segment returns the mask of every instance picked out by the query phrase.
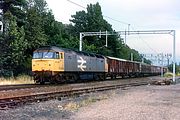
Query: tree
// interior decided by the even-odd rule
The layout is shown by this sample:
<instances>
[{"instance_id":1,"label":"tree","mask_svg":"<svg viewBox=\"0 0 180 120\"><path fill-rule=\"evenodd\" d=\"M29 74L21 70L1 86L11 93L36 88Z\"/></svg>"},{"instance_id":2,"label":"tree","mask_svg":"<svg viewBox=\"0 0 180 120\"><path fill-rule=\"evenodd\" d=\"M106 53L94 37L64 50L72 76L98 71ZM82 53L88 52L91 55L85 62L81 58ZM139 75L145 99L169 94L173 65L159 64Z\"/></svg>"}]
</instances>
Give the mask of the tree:
<instances>
[{"instance_id":1,"label":"tree","mask_svg":"<svg viewBox=\"0 0 180 120\"><path fill-rule=\"evenodd\" d=\"M25 38L27 39L28 43L28 49L26 50L27 54L32 54L32 51L37 48L43 45L46 45L47 41L47 35L45 33L44 28L44 24L43 24L44 22L43 17L46 11L46 8L43 8L46 6L43 0L28 0L28 4L26 8L26 14L27 18L25 27L25 31L26 35Z\"/></svg>"},{"instance_id":2,"label":"tree","mask_svg":"<svg viewBox=\"0 0 180 120\"><path fill-rule=\"evenodd\" d=\"M11 14L11 19L9 19L8 36L6 36L3 40L3 45L1 47L2 54L1 55L1 65L3 69L12 70L12 71L16 71L16 69L20 66L21 66L25 59L24 58L24 50L26 50L27 46L27 41L25 39L25 35L24 28L22 27L18 27L17 24L15 17L14 18Z\"/></svg>"},{"instance_id":3,"label":"tree","mask_svg":"<svg viewBox=\"0 0 180 120\"><path fill-rule=\"evenodd\" d=\"M97 36L89 37L91 36L85 37L83 37L83 47L86 51L99 53L100 54L117 57L130 60L130 56L132 52L134 55L134 60L139 61L141 61L141 57L139 53L136 50L129 48L129 46L123 44L122 40L123 39L116 35L112 35L114 36L108 36L108 47L105 47L105 36L103 36L100 38ZM79 36L79 33L82 32L91 32L106 31L111 31L115 32L112 28L112 26L104 19L102 14L101 7L98 2L95 5L91 4L87 6L87 12L83 11L76 12L76 14L74 15L72 15L72 19L70 21L74 23L74 25L71 29L73 35ZM148 62L150 61L145 61Z\"/></svg>"},{"instance_id":4,"label":"tree","mask_svg":"<svg viewBox=\"0 0 180 120\"><path fill-rule=\"evenodd\" d=\"M1 17L2 22L3 20L3 34L1 34L0 39L0 49L1 53L0 58L0 63L1 69L5 69L15 71L15 69L22 65L22 62L24 62L24 51L26 48L27 42L26 44L25 36L24 27L23 27L25 19L25 14L24 7L26 3L25 0L2 0L0 3L0 8L2 12Z\"/></svg>"},{"instance_id":5,"label":"tree","mask_svg":"<svg viewBox=\"0 0 180 120\"><path fill-rule=\"evenodd\" d=\"M72 19L70 21L74 23L74 28L70 30L72 30L73 35L79 36L79 33L82 32L92 32L103 31L108 30L106 31L111 31L113 30L110 24L105 20L104 19L102 13L101 8L99 4L100 3L96 3L95 5L91 4L87 6L87 12L83 11L76 12L76 15L72 15ZM111 36L108 40L110 39L110 41L107 41L110 43L108 48L105 48L105 36L102 36L100 39L98 36L95 36L91 37L83 37L85 45L83 45L86 51L92 52L96 51L97 53L102 54L109 55L107 54L116 53L114 52L110 52L112 51L111 46L112 48L111 43L115 43L119 42L115 39L117 38L116 36L112 37Z\"/></svg>"},{"instance_id":6,"label":"tree","mask_svg":"<svg viewBox=\"0 0 180 120\"><path fill-rule=\"evenodd\" d=\"M180 73L180 66L176 65L178 64L176 62L175 67L176 74L179 73ZM172 72L173 72L173 64L170 64L168 67L169 71Z\"/></svg>"},{"instance_id":7,"label":"tree","mask_svg":"<svg viewBox=\"0 0 180 120\"><path fill-rule=\"evenodd\" d=\"M21 27L22 26L25 24L25 16L26 18L24 8L26 4L26 0L1 0L0 4L0 8L2 11L3 19L4 29L5 31L3 32L6 32L6 30L8 26L8 22L7 20L9 16L9 13L11 13L15 18L17 22L17 26Z\"/></svg>"}]
</instances>

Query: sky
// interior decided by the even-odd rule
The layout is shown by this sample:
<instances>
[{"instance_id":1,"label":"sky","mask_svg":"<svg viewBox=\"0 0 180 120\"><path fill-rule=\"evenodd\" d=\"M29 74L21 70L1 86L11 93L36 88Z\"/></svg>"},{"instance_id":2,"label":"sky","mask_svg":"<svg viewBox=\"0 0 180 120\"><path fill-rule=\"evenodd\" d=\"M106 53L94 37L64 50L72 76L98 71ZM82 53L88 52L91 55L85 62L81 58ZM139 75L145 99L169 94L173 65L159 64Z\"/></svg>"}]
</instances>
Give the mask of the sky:
<instances>
[{"instance_id":1,"label":"sky","mask_svg":"<svg viewBox=\"0 0 180 120\"><path fill-rule=\"evenodd\" d=\"M129 31L148 30L176 30L176 62L180 62L180 24L180 0L46 0L48 6L52 11L55 16L56 20L63 23L70 24L69 19L71 19L71 15L75 15L77 11L87 10L82 7L86 7L87 7L87 4L94 4L98 2L100 4L105 21L106 19L110 23L115 31L123 31L128 30L128 24L130 24ZM157 35L144 35L138 34L140 35L130 35L126 36L126 44L132 48L137 50L142 54L152 54L155 56L160 53L167 54L173 54L173 36L169 34ZM82 6L81 7L72 3L74 2ZM91 32L97 32L96 30ZM124 38L123 34L121 37ZM109 17L113 19L109 19Z\"/></svg>"}]
</instances>

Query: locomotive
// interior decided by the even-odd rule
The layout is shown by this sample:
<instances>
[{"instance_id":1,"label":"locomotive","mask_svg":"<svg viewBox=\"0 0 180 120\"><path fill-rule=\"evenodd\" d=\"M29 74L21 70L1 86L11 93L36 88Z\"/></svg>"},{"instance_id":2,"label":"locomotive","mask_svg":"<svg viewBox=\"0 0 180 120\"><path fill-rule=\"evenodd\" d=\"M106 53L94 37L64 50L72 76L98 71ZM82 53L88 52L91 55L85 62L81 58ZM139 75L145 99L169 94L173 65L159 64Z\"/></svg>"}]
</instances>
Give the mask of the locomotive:
<instances>
[{"instance_id":1,"label":"locomotive","mask_svg":"<svg viewBox=\"0 0 180 120\"><path fill-rule=\"evenodd\" d=\"M133 77L144 76L157 75L161 74L161 69L163 69L163 73L167 72L167 68L163 68L158 66L154 66L143 63L133 61L129 61L124 59L114 58L116 57L105 56L97 54L71 50L69 49L61 48L54 46L46 46L38 49L33 52L32 66L32 70L35 82L37 83L44 84L45 82L56 83L60 83L68 81L90 80L94 79L95 80L103 80L107 78L107 77L111 77L112 79L118 77Z\"/></svg>"}]
</instances>

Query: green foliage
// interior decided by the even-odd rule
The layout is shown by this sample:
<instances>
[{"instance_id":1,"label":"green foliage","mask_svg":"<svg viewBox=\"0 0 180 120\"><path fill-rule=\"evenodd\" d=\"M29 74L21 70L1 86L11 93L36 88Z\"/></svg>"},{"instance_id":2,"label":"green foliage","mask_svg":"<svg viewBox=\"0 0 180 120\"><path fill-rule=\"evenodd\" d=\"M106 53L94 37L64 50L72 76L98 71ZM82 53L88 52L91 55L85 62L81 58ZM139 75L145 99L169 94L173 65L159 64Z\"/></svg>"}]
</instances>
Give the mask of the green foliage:
<instances>
[{"instance_id":1,"label":"green foliage","mask_svg":"<svg viewBox=\"0 0 180 120\"><path fill-rule=\"evenodd\" d=\"M108 47L105 47L105 36L101 36L101 38L100 38L97 36L89 37L91 36L85 37L83 37L83 49L86 51L93 52L105 55L117 57L130 60L130 56L132 52L133 54L135 62L136 61L141 61L141 57L139 53L135 50L131 49L126 45L125 46L122 42L122 39L120 38L116 35L112 36L108 36ZM72 26L72 31L73 35L79 35L80 32L89 32L106 31L113 31L112 27L103 17L100 5L98 4L100 3L97 3L93 5L91 4L87 6L87 12L83 11L76 12L76 15L72 15L72 19L70 21L74 23L74 26Z\"/></svg>"},{"instance_id":2,"label":"green foliage","mask_svg":"<svg viewBox=\"0 0 180 120\"><path fill-rule=\"evenodd\" d=\"M175 63L175 68L176 74L180 73L180 66L176 64ZM173 64L170 64L168 67L169 71L172 72L173 72Z\"/></svg>"},{"instance_id":3,"label":"green foliage","mask_svg":"<svg viewBox=\"0 0 180 120\"><path fill-rule=\"evenodd\" d=\"M164 77L173 77L173 73L168 72L164 74Z\"/></svg>"},{"instance_id":4,"label":"green foliage","mask_svg":"<svg viewBox=\"0 0 180 120\"><path fill-rule=\"evenodd\" d=\"M12 70L14 70L20 66L25 59L24 56L24 51L27 47L27 43L25 39L25 35L24 28L22 27L18 27L17 24L16 20L12 15L10 21L9 19L8 35L3 37L5 38L0 41L3 43L1 47L1 49L3 52L1 55L1 64L2 68Z\"/></svg>"},{"instance_id":5,"label":"green foliage","mask_svg":"<svg viewBox=\"0 0 180 120\"><path fill-rule=\"evenodd\" d=\"M91 4L87 6L87 12L83 11L76 12L76 15L72 15L72 19L70 21L74 23L74 26L71 26L71 31L73 36L74 35L79 36L79 33L82 32L92 32L103 31L108 30L106 31L111 31L113 30L111 26L103 17L100 5L98 4L100 3L97 3L93 5ZM116 56L117 54L115 45L116 47L118 44L117 36L108 36L108 48L105 47L105 36L101 36L101 38L97 36L88 37L90 36L83 38L83 48L85 51L94 52L101 54L112 56L113 53L113 56Z\"/></svg>"},{"instance_id":6,"label":"green foliage","mask_svg":"<svg viewBox=\"0 0 180 120\"><path fill-rule=\"evenodd\" d=\"M79 33L82 32L95 31L93 32L102 31L113 31L112 26L104 19L102 14L101 7L99 3L87 5L87 11L80 11L73 15L70 21L74 24L64 24L55 20L54 16L51 10L48 9L47 4L44 0L4 0L4 3L0 5L0 10L1 8L3 12L4 26L4 31L2 35L0 35L0 50L2 54L0 54L0 71L3 70L3 71L7 70L12 71L16 74L22 73L25 71L31 71L31 62L33 50L45 45L51 45L78 50L79 46ZM90 52L111 56L122 58L131 60L129 59L132 52L135 61L141 61L141 57L137 51L130 48L122 43L122 39L116 35L108 36L108 47L105 47L105 42L106 36L101 36L83 37L83 50Z\"/></svg>"},{"instance_id":7,"label":"green foliage","mask_svg":"<svg viewBox=\"0 0 180 120\"><path fill-rule=\"evenodd\" d=\"M43 20L39 13L37 12L35 8L31 7L33 8L29 8L27 11L27 19L25 27L26 33L26 38L28 41L28 48L31 50L36 48L42 45L45 45L47 41L47 39L46 35L43 30L42 27L43 24L42 23Z\"/></svg>"},{"instance_id":8,"label":"green foliage","mask_svg":"<svg viewBox=\"0 0 180 120\"><path fill-rule=\"evenodd\" d=\"M0 6L1 6L0 9L2 9L4 16L5 18L6 16L5 14L9 12L10 13L16 18L17 24L19 26L21 26L25 24L25 11L24 13L23 8L26 4L26 0L1 0L3 1ZM6 22L5 20L4 22ZM6 25L5 27L7 27Z\"/></svg>"}]
</instances>

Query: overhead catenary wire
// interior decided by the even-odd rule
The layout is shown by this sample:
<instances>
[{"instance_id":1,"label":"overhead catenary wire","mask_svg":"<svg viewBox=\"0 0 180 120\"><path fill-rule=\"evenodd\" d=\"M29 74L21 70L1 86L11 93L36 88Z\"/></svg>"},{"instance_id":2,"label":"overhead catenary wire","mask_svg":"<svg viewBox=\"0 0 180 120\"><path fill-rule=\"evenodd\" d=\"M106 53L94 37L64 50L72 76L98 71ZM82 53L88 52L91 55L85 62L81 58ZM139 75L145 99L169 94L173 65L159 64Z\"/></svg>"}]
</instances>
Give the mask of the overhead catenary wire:
<instances>
[{"instance_id":1,"label":"overhead catenary wire","mask_svg":"<svg viewBox=\"0 0 180 120\"><path fill-rule=\"evenodd\" d=\"M117 20L113 18L106 15L101 15L104 17L112 20L118 22L122 24L125 24L129 26L131 24L118 20ZM87 8L77 3L70 0L66 0L71 3L84 9L85 9Z\"/></svg>"},{"instance_id":2,"label":"overhead catenary wire","mask_svg":"<svg viewBox=\"0 0 180 120\"><path fill-rule=\"evenodd\" d=\"M138 34L139 39L144 42L147 47L152 51L157 54L159 53L151 47L146 41L142 39L142 37ZM132 27L131 25L131 29L136 30Z\"/></svg>"},{"instance_id":3,"label":"overhead catenary wire","mask_svg":"<svg viewBox=\"0 0 180 120\"><path fill-rule=\"evenodd\" d=\"M128 25L128 29L127 34L128 36L128 32L129 30L130 24L119 20L117 20L111 17L104 15L102 16L105 17L114 21L124 24ZM157 54L159 53L151 47L146 41L142 39L140 35L138 34L139 39L144 42L147 47L152 51ZM66 0L69 2L84 9L85 9L87 8L77 3L70 0ZM131 27L133 30L135 29L131 26ZM134 44L134 46L135 46L135 45Z\"/></svg>"},{"instance_id":4,"label":"overhead catenary wire","mask_svg":"<svg viewBox=\"0 0 180 120\"><path fill-rule=\"evenodd\" d=\"M80 7L84 9L85 9L87 8L83 6L70 0L66 0L69 2Z\"/></svg>"}]
</instances>

